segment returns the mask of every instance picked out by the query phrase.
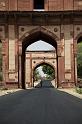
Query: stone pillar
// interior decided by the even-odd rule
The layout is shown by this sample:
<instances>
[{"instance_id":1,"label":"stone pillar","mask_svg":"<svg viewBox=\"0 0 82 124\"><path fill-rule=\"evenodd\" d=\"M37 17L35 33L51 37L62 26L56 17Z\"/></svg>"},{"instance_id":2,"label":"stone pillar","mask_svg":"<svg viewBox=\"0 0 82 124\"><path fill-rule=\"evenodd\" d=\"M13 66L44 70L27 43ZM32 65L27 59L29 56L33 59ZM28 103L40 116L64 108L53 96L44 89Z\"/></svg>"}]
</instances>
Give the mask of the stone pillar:
<instances>
[{"instance_id":1,"label":"stone pillar","mask_svg":"<svg viewBox=\"0 0 82 124\"><path fill-rule=\"evenodd\" d=\"M74 80L76 86L77 83L77 54L74 54Z\"/></svg>"},{"instance_id":2,"label":"stone pillar","mask_svg":"<svg viewBox=\"0 0 82 124\"><path fill-rule=\"evenodd\" d=\"M74 56L74 81L76 86L77 82L77 40L74 40L74 52L73 50L74 54L73 52Z\"/></svg>"},{"instance_id":3,"label":"stone pillar","mask_svg":"<svg viewBox=\"0 0 82 124\"><path fill-rule=\"evenodd\" d=\"M58 87L61 87L61 83L64 79L64 59L61 55L61 45L59 43L58 45L57 48L58 46L57 51L57 75L58 83Z\"/></svg>"},{"instance_id":4,"label":"stone pillar","mask_svg":"<svg viewBox=\"0 0 82 124\"><path fill-rule=\"evenodd\" d=\"M32 54L30 54L30 81L31 87L33 87L32 76Z\"/></svg>"},{"instance_id":5,"label":"stone pillar","mask_svg":"<svg viewBox=\"0 0 82 124\"><path fill-rule=\"evenodd\" d=\"M74 62L73 49L73 36L74 34L73 29L73 25L72 24L70 25L65 25L64 28L65 44L65 86L68 87L73 87L74 85L73 74L74 74L73 70L74 72L74 68L73 67L74 65L73 60Z\"/></svg>"},{"instance_id":6,"label":"stone pillar","mask_svg":"<svg viewBox=\"0 0 82 124\"><path fill-rule=\"evenodd\" d=\"M18 40L16 38L15 45L15 79L17 83L18 81L18 58L19 60L18 55Z\"/></svg>"},{"instance_id":7,"label":"stone pillar","mask_svg":"<svg viewBox=\"0 0 82 124\"><path fill-rule=\"evenodd\" d=\"M14 25L10 25L8 26L9 34L9 82L15 82L15 39L16 41L15 36L15 26Z\"/></svg>"},{"instance_id":8,"label":"stone pillar","mask_svg":"<svg viewBox=\"0 0 82 124\"><path fill-rule=\"evenodd\" d=\"M19 43L19 58L18 56L19 60L19 65L18 63L19 67L18 66L19 70L19 75L18 73L19 77L18 75L19 80L18 78L19 85L17 86L20 88L22 88L22 45L23 44Z\"/></svg>"},{"instance_id":9,"label":"stone pillar","mask_svg":"<svg viewBox=\"0 0 82 124\"><path fill-rule=\"evenodd\" d=\"M2 42L2 65L3 77L3 84L6 88L6 74L5 71L6 73L5 64L5 59L6 61L5 56L6 58L5 49L5 42Z\"/></svg>"},{"instance_id":10,"label":"stone pillar","mask_svg":"<svg viewBox=\"0 0 82 124\"><path fill-rule=\"evenodd\" d=\"M75 71L74 67L75 69L74 64L75 64L74 59L74 51L73 44L71 44L71 81L74 82L74 69Z\"/></svg>"},{"instance_id":11,"label":"stone pillar","mask_svg":"<svg viewBox=\"0 0 82 124\"><path fill-rule=\"evenodd\" d=\"M62 86L62 82L64 82L64 73L65 75L64 70L64 59L60 56L57 57L58 69L57 73L58 77L58 87L61 87Z\"/></svg>"}]
</instances>

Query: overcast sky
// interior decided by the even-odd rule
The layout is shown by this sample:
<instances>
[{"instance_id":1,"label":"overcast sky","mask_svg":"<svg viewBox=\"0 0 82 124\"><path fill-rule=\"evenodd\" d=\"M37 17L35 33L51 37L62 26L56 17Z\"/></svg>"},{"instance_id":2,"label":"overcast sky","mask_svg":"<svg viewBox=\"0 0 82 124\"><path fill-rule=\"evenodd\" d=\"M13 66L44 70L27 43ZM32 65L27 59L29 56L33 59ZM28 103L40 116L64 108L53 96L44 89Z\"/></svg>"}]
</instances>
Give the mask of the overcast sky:
<instances>
[{"instance_id":1,"label":"overcast sky","mask_svg":"<svg viewBox=\"0 0 82 124\"><path fill-rule=\"evenodd\" d=\"M51 45L41 40L38 41L28 46L27 50L28 50L31 51L29 50L34 51L43 51L50 50L54 50L54 47Z\"/></svg>"}]
</instances>

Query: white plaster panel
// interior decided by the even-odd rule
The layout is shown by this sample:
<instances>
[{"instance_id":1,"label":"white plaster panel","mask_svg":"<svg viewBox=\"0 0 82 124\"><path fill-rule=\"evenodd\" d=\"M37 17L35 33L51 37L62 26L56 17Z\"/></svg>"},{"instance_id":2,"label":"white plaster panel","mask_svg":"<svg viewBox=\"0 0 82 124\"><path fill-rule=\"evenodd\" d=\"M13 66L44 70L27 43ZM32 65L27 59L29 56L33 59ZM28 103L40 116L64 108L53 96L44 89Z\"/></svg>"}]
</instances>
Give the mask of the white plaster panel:
<instances>
[{"instance_id":1,"label":"white plaster panel","mask_svg":"<svg viewBox=\"0 0 82 124\"><path fill-rule=\"evenodd\" d=\"M9 70L15 70L15 40L9 40Z\"/></svg>"},{"instance_id":2,"label":"white plaster panel","mask_svg":"<svg viewBox=\"0 0 82 124\"><path fill-rule=\"evenodd\" d=\"M15 79L15 74L9 74L9 79Z\"/></svg>"},{"instance_id":3,"label":"white plaster panel","mask_svg":"<svg viewBox=\"0 0 82 124\"><path fill-rule=\"evenodd\" d=\"M13 71L14 69L15 71L15 29L14 25L9 25L9 70Z\"/></svg>"},{"instance_id":4,"label":"white plaster panel","mask_svg":"<svg viewBox=\"0 0 82 124\"><path fill-rule=\"evenodd\" d=\"M71 78L71 74L69 73L67 74L65 74L65 79L70 80Z\"/></svg>"},{"instance_id":5,"label":"white plaster panel","mask_svg":"<svg viewBox=\"0 0 82 124\"><path fill-rule=\"evenodd\" d=\"M70 29L71 29L70 25L65 25L64 29L65 41L65 69L71 69L71 42L73 39L70 34Z\"/></svg>"}]
</instances>

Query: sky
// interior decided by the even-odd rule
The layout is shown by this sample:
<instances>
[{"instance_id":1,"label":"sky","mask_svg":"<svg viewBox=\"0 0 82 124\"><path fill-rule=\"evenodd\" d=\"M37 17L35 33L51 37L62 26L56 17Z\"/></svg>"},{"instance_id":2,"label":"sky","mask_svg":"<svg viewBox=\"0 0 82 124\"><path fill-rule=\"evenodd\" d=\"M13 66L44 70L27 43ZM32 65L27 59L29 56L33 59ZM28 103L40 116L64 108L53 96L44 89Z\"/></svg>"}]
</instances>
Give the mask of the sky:
<instances>
[{"instance_id":1,"label":"sky","mask_svg":"<svg viewBox=\"0 0 82 124\"><path fill-rule=\"evenodd\" d=\"M54 47L51 45L41 40L38 41L32 44L27 47L27 52L28 50L31 51L41 51L54 50Z\"/></svg>"}]
</instances>

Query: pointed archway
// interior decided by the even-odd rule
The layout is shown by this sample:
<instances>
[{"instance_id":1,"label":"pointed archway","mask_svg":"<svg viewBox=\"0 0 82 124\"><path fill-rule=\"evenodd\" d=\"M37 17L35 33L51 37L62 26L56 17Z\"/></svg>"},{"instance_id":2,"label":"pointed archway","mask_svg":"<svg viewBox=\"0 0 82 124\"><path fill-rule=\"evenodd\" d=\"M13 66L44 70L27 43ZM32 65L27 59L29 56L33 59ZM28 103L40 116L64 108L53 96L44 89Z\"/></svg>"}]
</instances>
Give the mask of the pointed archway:
<instances>
[{"instance_id":1,"label":"pointed archway","mask_svg":"<svg viewBox=\"0 0 82 124\"><path fill-rule=\"evenodd\" d=\"M56 54L59 55L60 53L58 45L59 47L59 38L53 33L46 29L42 27L39 27L35 29L30 30L32 31L27 32L21 37L19 41L20 41L19 44L19 87L25 88L25 51L28 46L35 42L39 40L42 40L50 44L54 47L55 47L56 51ZM58 68L58 56L57 58L57 68ZM59 78L60 77L57 77L57 82ZM57 73L58 73L58 69L57 69Z\"/></svg>"},{"instance_id":2,"label":"pointed archway","mask_svg":"<svg viewBox=\"0 0 82 124\"><path fill-rule=\"evenodd\" d=\"M79 73L82 73L78 71L80 71L79 68L81 69L82 67L81 62L80 63L77 61L81 61L81 57L82 59L81 53L80 55L81 52L81 47L79 53L80 52L79 54L78 52L78 48L79 46L82 47L80 45L81 42L82 44L82 32L81 32L75 37L74 42L75 40L74 45L74 75L75 81L75 85L77 85L78 81L78 76L80 80L82 74Z\"/></svg>"},{"instance_id":3,"label":"pointed archway","mask_svg":"<svg viewBox=\"0 0 82 124\"><path fill-rule=\"evenodd\" d=\"M48 67L52 68L53 72L53 77L52 78L54 82L53 83L53 87L57 87L57 70L55 66L53 65L51 64L53 63L42 61L44 62L37 63L34 67L32 71L32 79L33 77L32 82L34 88L34 80L35 82L34 77L34 73L37 68L42 66L45 65L50 66Z\"/></svg>"}]
</instances>

